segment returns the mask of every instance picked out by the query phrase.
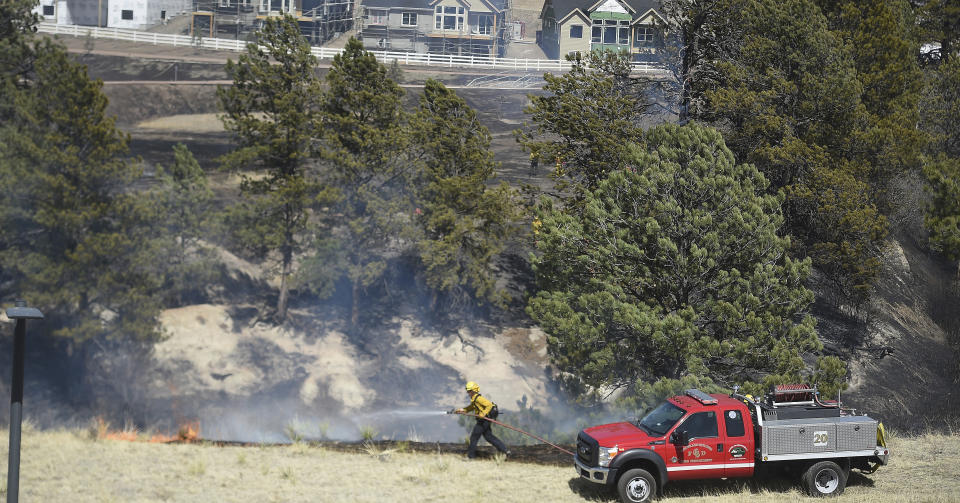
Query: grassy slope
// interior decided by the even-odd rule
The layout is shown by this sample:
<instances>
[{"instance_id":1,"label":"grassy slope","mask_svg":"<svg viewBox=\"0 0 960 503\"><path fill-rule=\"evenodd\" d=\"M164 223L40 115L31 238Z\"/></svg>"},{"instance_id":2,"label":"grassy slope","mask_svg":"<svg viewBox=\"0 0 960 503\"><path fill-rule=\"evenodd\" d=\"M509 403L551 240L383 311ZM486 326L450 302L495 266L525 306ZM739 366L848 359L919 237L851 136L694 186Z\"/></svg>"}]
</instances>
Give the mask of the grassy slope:
<instances>
[{"instance_id":1,"label":"grassy slope","mask_svg":"<svg viewBox=\"0 0 960 503\"><path fill-rule=\"evenodd\" d=\"M544 466L491 459L469 462L459 456L376 451L345 453L299 444L276 447L219 447L208 445L160 444L90 439L86 432L70 431L41 432L28 430L23 437L20 498L24 502L69 501L75 502L218 501L290 501L359 502L372 501L543 502L613 501L611 495L590 484L576 480L571 466ZM869 477L855 472L844 496L834 501L960 501L960 436L929 435L891 439L892 463ZM789 479L758 481L724 481L668 485L668 501L754 501L758 502L815 501L802 495ZM6 473L7 442L3 440L0 461Z\"/></svg>"}]
</instances>

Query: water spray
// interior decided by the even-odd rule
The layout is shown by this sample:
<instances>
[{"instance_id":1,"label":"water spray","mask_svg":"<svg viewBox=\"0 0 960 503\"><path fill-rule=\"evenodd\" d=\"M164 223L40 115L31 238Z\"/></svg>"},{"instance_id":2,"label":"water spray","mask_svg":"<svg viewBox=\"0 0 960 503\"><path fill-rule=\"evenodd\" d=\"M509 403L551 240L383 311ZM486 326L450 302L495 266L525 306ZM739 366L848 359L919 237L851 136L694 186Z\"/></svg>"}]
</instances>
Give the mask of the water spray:
<instances>
[{"instance_id":1,"label":"water spray","mask_svg":"<svg viewBox=\"0 0 960 503\"><path fill-rule=\"evenodd\" d=\"M401 410L386 410L360 414L355 414L353 417L365 419L381 419L389 417L392 418L417 418L433 416L439 416L450 413L449 411L426 409L403 409Z\"/></svg>"},{"instance_id":2,"label":"water spray","mask_svg":"<svg viewBox=\"0 0 960 503\"><path fill-rule=\"evenodd\" d=\"M574 453L569 451L533 434L490 418L488 417L482 416L475 414L463 412L459 413L455 410L446 411L446 414L459 414L473 417L485 420L504 427L518 432L525 435L533 438L556 449L561 451L573 457Z\"/></svg>"}]
</instances>

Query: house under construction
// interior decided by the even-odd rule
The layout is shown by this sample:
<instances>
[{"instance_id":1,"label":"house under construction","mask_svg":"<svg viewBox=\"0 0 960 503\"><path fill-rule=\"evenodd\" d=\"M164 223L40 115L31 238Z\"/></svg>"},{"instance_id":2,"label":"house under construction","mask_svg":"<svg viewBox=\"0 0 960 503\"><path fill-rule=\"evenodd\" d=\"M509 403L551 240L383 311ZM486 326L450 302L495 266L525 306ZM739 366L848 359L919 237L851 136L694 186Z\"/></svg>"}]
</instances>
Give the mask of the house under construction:
<instances>
[{"instance_id":1,"label":"house under construction","mask_svg":"<svg viewBox=\"0 0 960 503\"><path fill-rule=\"evenodd\" d=\"M239 39L246 38L249 32L258 28L267 17L290 15L296 18L305 37L314 45L318 45L353 28L354 0L194 0L194 8L191 26L191 34L202 36L234 36Z\"/></svg>"},{"instance_id":2,"label":"house under construction","mask_svg":"<svg viewBox=\"0 0 960 503\"><path fill-rule=\"evenodd\" d=\"M504 54L505 0L368 0L364 0L360 34L364 47L370 50L389 50L485 57L498 57Z\"/></svg>"}]
</instances>

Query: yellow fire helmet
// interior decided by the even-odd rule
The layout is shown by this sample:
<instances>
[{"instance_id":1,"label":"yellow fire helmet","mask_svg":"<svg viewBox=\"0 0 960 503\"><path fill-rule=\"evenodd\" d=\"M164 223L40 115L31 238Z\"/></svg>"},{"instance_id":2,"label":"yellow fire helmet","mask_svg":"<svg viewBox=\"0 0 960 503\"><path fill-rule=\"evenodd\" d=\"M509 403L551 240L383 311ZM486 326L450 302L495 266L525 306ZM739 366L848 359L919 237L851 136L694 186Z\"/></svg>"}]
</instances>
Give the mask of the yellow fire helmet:
<instances>
[{"instance_id":1,"label":"yellow fire helmet","mask_svg":"<svg viewBox=\"0 0 960 503\"><path fill-rule=\"evenodd\" d=\"M472 381L468 381L465 387L467 391L479 392L479 385L476 383Z\"/></svg>"}]
</instances>

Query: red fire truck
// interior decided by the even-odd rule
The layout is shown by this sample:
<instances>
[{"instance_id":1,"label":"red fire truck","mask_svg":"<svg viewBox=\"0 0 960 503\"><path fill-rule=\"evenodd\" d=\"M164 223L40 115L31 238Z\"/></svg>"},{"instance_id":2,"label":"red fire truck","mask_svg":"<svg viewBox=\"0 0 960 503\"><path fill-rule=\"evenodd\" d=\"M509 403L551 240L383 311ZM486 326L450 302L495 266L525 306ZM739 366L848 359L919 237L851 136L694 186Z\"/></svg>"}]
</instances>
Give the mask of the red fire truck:
<instances>
[{"instance_id":1,"label":"red fire truck","mask_svg":"<svg viewBox=\"0 0 960 503\"><path fill-rule=\"evenodd\" d=\"M798 474L805 491L814 496L838 495L843 492L851 467L871 473L887 462L888 454L881 423L853 410L841 408L838 403L821 401L815 388L803 385L785 385L777 387L762 399L740 394L709 394L691 388L682 395L672 397L638 421L614 423L586 428L579 433L574 463L579 476L592 482L616 488L623 503L644 503L662 494L662 487L670 481L715 478L752 477L779 468Z\"/></svg>"}]
</instances>

